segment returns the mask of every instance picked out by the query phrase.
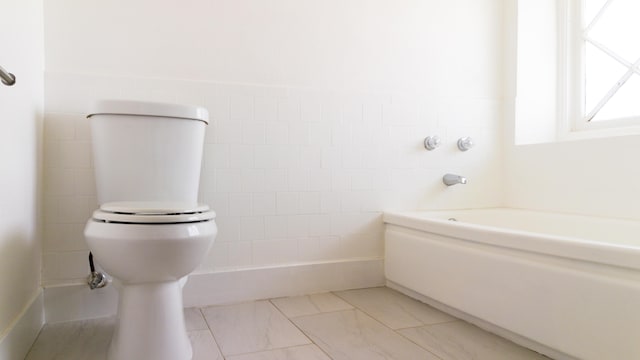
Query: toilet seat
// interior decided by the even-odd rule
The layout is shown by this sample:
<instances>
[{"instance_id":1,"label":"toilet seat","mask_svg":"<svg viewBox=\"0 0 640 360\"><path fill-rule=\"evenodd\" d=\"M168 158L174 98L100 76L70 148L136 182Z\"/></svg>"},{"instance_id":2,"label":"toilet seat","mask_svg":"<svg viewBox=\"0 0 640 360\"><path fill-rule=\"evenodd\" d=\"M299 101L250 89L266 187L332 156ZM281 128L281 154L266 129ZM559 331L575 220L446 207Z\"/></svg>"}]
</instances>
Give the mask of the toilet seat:
<instances>
[{"instance_id":1,"label":"toilet seat","mask_svg":"<svg viewBox=\"0 0 640 360\"><path fill-rule=\"evenodd\" d=\"M190 223L208 221L214 219L216 215L214 211L210 210L209 205L199 204L191 204L171 202L112 202L101 205L100 209L94 211L92 218L96 221L111 223L142 224L165 224Z\"/></svg>"}]
</instances>

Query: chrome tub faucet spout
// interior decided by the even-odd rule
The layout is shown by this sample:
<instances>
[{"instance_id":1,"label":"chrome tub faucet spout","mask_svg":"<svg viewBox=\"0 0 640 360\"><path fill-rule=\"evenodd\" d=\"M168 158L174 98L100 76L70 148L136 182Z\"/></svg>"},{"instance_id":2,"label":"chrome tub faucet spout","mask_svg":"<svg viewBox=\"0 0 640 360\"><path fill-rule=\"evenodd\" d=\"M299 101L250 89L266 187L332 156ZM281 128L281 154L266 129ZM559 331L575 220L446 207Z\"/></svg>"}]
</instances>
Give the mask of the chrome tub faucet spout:
<instances>
[{"instance_id":1,"label":"chrome tub faucet spout","mask_svg":"<svg viewBox=\"0 0 640 360\"><path fill-rule=\"evenodd\" d=\"M466 178L459 175L451 174L445 174L443 177L443 183L448 186L450 186L458 184L464 184L468 183Z\"/></svg>"}]
</instances>

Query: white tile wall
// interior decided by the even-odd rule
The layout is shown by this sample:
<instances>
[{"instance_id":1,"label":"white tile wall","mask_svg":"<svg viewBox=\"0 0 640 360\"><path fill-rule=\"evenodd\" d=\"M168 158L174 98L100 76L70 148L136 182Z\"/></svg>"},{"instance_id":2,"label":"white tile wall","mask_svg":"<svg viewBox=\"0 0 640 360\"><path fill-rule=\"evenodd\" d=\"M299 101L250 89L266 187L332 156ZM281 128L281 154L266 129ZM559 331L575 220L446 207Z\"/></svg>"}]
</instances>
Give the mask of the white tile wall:
<instances>
[{"instance_id":1,"label":"white tile wall","mask_svg":"<svg viewBox=\"0 0 640 360\"><path fill-rule=\"evenodd\" d=\"M50 72L46 76L45 161L45 209L44 280L47 285L76 281L85 278L87 249L82 235L83 225L97 206L92 168L89 122L84 117L92 100L99 98L121 98L201 104L209 108L211 119L205 141L200 193L201 201L216 209L219 233L215 244L200 271L220 271L247 267L379 257L383 254L381 212L387 209L448 208L493 206L501 203L500 152L501 99L488 98L443 98L425 95L348 93L265 86L250 86L173 80L112 77ZM445 172L458 172L468 177L469 185L447 188L440 182ZM439 135L444 139L442 148L428 153L421 145L426 135ZM459 136L473 136L478 146L466 153L460 153L454 146Z\"/></svg>"}]
</instances>

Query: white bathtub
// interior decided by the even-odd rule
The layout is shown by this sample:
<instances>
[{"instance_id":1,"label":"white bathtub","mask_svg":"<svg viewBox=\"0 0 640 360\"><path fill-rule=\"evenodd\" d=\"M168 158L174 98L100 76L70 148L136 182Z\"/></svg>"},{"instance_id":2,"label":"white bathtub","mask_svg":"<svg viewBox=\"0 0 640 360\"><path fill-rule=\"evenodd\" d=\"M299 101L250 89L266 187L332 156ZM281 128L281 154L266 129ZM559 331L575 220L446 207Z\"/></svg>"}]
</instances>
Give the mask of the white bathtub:
<instances>
[{"instance_id":1,"label":"white bathtub","mask_svg":"<svg viewBox=\"0 0 640 360\"><path fill-rule=\"evenodd\" d=\"M385 273L390 284L424 296L426 301L441 305L480 323L534 349L556 358L575 358L589 360L627 360L640 359L640 222L509 209L482 209L474 210L419 212L385 212Z\"/></svg>"}]
</instances>

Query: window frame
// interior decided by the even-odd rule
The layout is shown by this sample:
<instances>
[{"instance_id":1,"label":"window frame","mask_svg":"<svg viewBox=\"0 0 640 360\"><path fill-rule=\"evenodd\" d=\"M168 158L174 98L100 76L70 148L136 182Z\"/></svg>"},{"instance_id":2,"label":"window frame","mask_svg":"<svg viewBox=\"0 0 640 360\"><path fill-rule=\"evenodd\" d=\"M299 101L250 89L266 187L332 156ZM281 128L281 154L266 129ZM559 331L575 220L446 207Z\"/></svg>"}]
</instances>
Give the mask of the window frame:
<instances>
[{"instance_id":1,"label":"window frame","mask_svg":"<svg viewBox=\"0 0 640 360\"><path fill-rule=\"evenodd\" d=\"M584 0L560 0L558 4L558 91L558 118L562 120L559 126L560 132L570 137L581 137L587 134L596 131L606 135L640 134L640 116L594 121L587 119L587 111L585 101L586 61L586 43L583 38L583 31L585 27L583 14Z\"/></svg>"}]
</instances>

